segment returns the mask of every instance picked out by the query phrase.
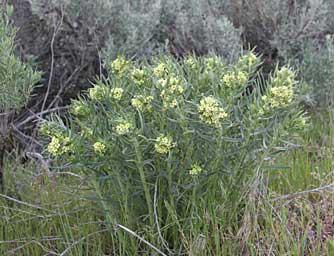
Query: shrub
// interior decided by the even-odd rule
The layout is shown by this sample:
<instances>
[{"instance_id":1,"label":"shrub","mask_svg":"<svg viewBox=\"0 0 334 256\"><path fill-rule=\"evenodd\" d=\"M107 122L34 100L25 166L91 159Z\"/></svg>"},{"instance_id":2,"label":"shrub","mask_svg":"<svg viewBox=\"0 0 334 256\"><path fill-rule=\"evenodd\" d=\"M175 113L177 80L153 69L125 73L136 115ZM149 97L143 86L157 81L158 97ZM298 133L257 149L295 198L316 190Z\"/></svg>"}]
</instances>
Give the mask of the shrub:
<instances>
[{"instance_id":1,"label":"shrub","mask_svg":"<svg viewBox=\"0 0 334 256\"><path fill-rule=\"evenodd\" d=\"M107 54L113 59L120 54L132 57L152 56L158 53L169 51L178 56L182 56L190 52L195 52L202 55L211 51L228 58L236 57L241 47L239 30L234 28L232 24L222 14L221 10L227 0L218 4L211 1L184 0L180 1L174 0L162 1L158 0L134 1L101 0L93 1L64 0L60 1L48 0L33 0L33 6L36 14L45 18L47 13L54 12L55 8L62 11L67 18L66 20L73 24L85 26L92 36L97 36L99 40L106 44ZM107 42L103 41L108 38Z\"/></svg>"},{"instance_id":2,"label":"shrub","mask_svg":"<svg viewBox=\"0 0 334 256\"><path fill-rule=\"evenodd\" d=\"M2 190L4 184L2 174L3 160L5 152L13 143L13 140L17 138L17 130L14 124L16 115L26 104L33 88L40 79L40 73L34 71L31 65L22 63L18 57L14 54L15 46L14 42L16 30L10 23L9 18L13 11L12 6L7 6L7 10L0 9L0 189Z\"/></svg>"},{"instance_id":3,"label":"shrub","mask_svg":"<svg viewBox=\"0 0 334 256\"><path fill-rule=\"evenodd\" d=\"M1 15L0 20L0 108L1 114L15 110L20 110L27 102L34 85L40 80L40 73L36 72L27 64L22 63L18 57L14 54L15 48L14 42L16 29L10 25L8 17L12 11L12 7L8 6L7 14Z\"/></svg>"},{"instance_id":4,"label":"shrub","mask_svg":"<svg viewBox=\"0 0 334 256\"><path fill-rule=\"evenodd\" d=\"M333 39L328 36L324 44L320 44L316 41L304 45L302 53L302 58L298 59L295 59L294 64L299 67L300 76L308 85L310 89L310 95L309 100L305 103L314 109L321 109L325 110L333 106L334 100L334 89L332 85L332 82L334 78L334 50Z\"/></svg>"},{"instance_id":5,"label":"shrub","mask_svg":"<svg viewBox=\"0 0 334 256\"><path fill-rule=\"evenodd\" d=\"M120 254L137 254L143 248L134 237L126 237L122 230L115 228L119 224L127 226L155 245L169 252L188 252L200 250L207 255L206 246L201 247L198 238L208 244L212 238L216 243L216 254L222 253L220 245L227 227L236 228L244 202L242 196L254 174L254 168L278 152L286 150L288 135L306 124L295 103L296 82L294 72L287 68L278 69L269 79L266 92L262 96L258 87L250 96L242 96L247 85L255 77L259 60L252 52L243 56L233 65L228 65L219 57L198 58L191 56L180 63L169 57L156 58L150 65L146 62L131 62L121 57L106 65L109 76L96 81L95 85L81 99L73 101L67 125L55 120L43 125L41 131L52 138L46 153L89 177L106 215L107 224L114 239L113 247L118 249Z\"/></svg>"},{"instance_id":6,"label":"shrub","mask_svg":"<svg viewBox=\"0 0 334 256\"><path fill-rule=\"evenodd\" d=\"M301 0L293 1L257 0L253 1L247 0L245 1L231 1L231 11L229 17L234 20L234 23L243 27L245 31L243 35L245 40L253 47L258 47L260 51L269 54L273 49L277 49L280 56L285 62L290 57L300 52L304 43L320 36L328 30L329 20L333 13L332 7L322 0Z\"/></svg>"}]
</instances>

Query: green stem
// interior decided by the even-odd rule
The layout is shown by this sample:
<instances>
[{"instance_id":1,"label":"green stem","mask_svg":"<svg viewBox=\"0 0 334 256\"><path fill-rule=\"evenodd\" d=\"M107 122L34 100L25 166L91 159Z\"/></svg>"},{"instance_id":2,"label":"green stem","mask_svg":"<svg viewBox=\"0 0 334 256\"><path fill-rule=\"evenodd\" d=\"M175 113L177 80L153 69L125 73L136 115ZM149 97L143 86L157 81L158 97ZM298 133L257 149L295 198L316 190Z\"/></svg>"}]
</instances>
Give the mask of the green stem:
<instances>
[{"instance_id":1,"label":"green stem","mask_svg":"<svg viewBox=\"0 0 334 256\"><path fill-rule=\"evenodd\" d=\"M134 140L134 145L136 156L136 165L139 171L142 185L144 190L145 196L146 201L149 213L151 227L155 226L154 225L154 218L153 213L152 200L146 180L145 176L144 167L141 151L139 145L139 143L137 139Z\"/></svg>"}]
</instances>

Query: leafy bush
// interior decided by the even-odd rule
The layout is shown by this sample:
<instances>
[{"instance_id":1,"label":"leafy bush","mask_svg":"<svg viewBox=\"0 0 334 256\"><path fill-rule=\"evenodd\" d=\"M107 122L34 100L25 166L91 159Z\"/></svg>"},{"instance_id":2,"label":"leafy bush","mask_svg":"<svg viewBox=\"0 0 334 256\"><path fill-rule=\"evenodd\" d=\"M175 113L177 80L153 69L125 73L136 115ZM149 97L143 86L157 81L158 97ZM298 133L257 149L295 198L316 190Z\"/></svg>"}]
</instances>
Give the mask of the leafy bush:
<instances>
[{"instance_id":1,"label":"leafy bush","mask_svg":"<svg viewBox=\"0 0 334 256\"><path fill-rule=\"evenodd\" d=\"M22 63L20 59L14 54L15 48L14 42L16 29L10 25L8 17L12 11L12 7L9 7L6 15L1 15L0 20L0 112L5 113L14 110L20 110L27 102L34 85L40 80L40 73L36 72L27 64Z\"/></svg>"},{"instance_id":2,"label":"leafy bush","mask_svg":"<svg viewBox=\"0 0 334 256\"><path fill-rule=\"evenodd\" d=\"M244 1L236 1L231 5L232 11L230 16L234 23L244 27L244 36L246 43L250 43L252 47L258 47L263 52L267 53L268 50L277 49L280 56L285 62L290 57L300 52L304 43L320 36L328 30L328 22L334 11L331 6L322 0L305 0L289 1L281 0L277 1L273 0L248 0Z\"/></svg>"},{"instance_id":3,"label":"leafy bush","mask_svg":"<svg viewBox=\"0 0 334 256\"><path fill-rule=\"evenodd\" d=\"M26 104L33 88L40 81L40 73L34 71L31 65L25 64L14 54L15 48L14 42L16 30L10 23L9 18L13 12L12 6L7 6L6 11L0 6L0 189L2 190L4 185L3 178L3 173L2 169L3 165L3 160L6 150L13 144L13 140L17 138L17 130L15 126L15 116Z\"/></svg>"},{"instance_id":4,"label":"leafy bush","mask_svg":"<svg viewBox=\"0 0 334 256\"><path fill-rule=\"evenodd\" d=\"M198 58L190 56L181 64L169 57L162 57L149 64L145 61L133 63L121 57L106 65L110 77L99 79L86 95L72 103L70 117L65 124L56 120L42 125L41 132L51 137L47 150L51 157L56 157L60 162L88 175L105 212L110 231L114 239L113 247L118 248L120 253L134 255L142 249L135 237L127 237L116 226L121 224L137 232L150 242L168 251L201 251L205 254L206 246L202 248L197 240L204 236L205 243L209 243L212 235L217 243L216 253L221 253L219 245L227 228L236 225L244 203L242 195L253 176L253 172L260 163L287 149L287 137L297 129L302 128L305 123L295 103L296 82L294 72L285 67L278 69L268 82L266 92L262 96L258 87L250 96L243 96L246 86L258 75L256 71L260 61L252 52L243 56L233 65L228 65L218 57Z\"/></svg>"},{"instance_id":5,"label":"leafy bush","mask_svg":"<svg viewBox=\"0 0 334 256\"><path fill-rule=\"evenodd\" d=\"M64 0L60 1L48 0L33 0L33 6L37 15L48 17L47 13L52 13L55 8L64 13L70 23L87 27L91 36L96 36L103 42L107 36L106 53L113 59L120 54L128 56L150 56L162 52L169 51L176 55L181 56L192 51L202 55L211 51L228 58L236 57L241 48L240 37L240 31L231 24L218 8L223 8L225 1L219 4L211 1L184 0L180 1L174 0L162 1L158 0L134 1L101 0L93 1Z\"/></svg>"},{"instance_id":6,"label":"leafy bush","mask_svg":"<svg viewBox=\"0 0 334 256\"><path fill-rule=\"evenodd\" d=\"M320 44L316 42L306 44L303 49L302 55L302 59L297 59L294 64L299 68L301 78L309 85L311 95L310 96L310 100L307 102L309 106L316 109L318 108L323 109L330 108L334 103L334 90L332 82L334 78L334 49L333 40L331 37L327 37L325 44Z\"/></svg>"}]
</instances>

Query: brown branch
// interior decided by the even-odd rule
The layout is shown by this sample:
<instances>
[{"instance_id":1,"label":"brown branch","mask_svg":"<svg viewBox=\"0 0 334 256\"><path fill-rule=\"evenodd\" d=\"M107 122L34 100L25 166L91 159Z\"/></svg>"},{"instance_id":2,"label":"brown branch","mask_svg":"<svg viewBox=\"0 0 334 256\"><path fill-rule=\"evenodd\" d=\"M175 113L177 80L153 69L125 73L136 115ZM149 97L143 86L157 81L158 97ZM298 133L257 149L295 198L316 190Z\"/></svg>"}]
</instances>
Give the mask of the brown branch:
<instances>
[{"instance_id":1,"label":"brown branch","mask_svg":"<svg viewBox=\"0 0 334 256\"><path fill-rule=\"evenodd\" d=\"M51 46L51 65L47 89L42 106L41 111L43 111L45 107L50 91L51 87L53 74L54 70L54 54L55 56L54 49L54 44L56 36L58 33L62 25L63 19L63 12L61 12L61 17L60 22L56 26L54 30L54 32L52 36L51 43L50 48Z\"/></svg>"},{"instance_id":2,"label":"brown branch","mask_svg":"<svg viewBox=\"0 0 334 256\"><path fill-rule=\"evenodd\" d=\"M334 188L334 183L332 183L330 184L316 188L308 190L296 192L294 193L285 195L272 199L272 201L276 201L289 199L300 196L304 195L309 193L318 192L332 188Z\"/></svg>"}]
</instances>

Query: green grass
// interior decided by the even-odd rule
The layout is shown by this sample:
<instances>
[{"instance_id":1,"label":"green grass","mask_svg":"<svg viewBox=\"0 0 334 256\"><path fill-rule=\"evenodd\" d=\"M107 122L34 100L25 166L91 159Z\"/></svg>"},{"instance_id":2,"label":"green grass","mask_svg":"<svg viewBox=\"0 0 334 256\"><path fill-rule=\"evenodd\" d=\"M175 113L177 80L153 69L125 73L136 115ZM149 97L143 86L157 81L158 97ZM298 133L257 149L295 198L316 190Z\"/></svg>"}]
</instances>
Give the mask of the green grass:
<instances>
[{"instance_id":1,"label":"green grass","mask_svg":"<svg viewBox=\"0 0 334 256\"><path fill-rule=\"evenodd\" d=\"M275 160L265 162L260 166L256 176L246 191L226 191L224 187L217 185L217 194L203 198L196 198L196 190L192 202L182 202L188 206L185 211L190 214L189 218L180 218L174 207L165 202L169 214L168 222L161 226L161 234L167 234L171 226L177 225L180 229L178 234L169 233L170 241L176 240L176 235L181 234L178 243L183 244L183 254L188 255L321 255L333 255L333 239L323 239L326 231L334 222L333 190L306 191L334 183L333 163L334 159L334 148L330 139L334 134L332 113L312 117L311 128L300 137L301 147L282 155ZM154 249L142 242L132 234L123 230L111 231L106 222L108 214L102 210L101 201L85 179L66 174L50 177L33 163L19 164L14 157L9 157L6 162L5 174L6 188L0 199L0 213L2 217L0 221L0 255L67 255L152 255ZM143 230L135 230L136 234L150 243L151 237L141 237ZM161 244L156 246L168 255L168 250ZM191 225L183 225L187 220ZM301 194L292 193L307 191ZM151 234L156 237L160 234ZM109 205L105 210L111 209ZM116 248L117 244L122 246Z\"/></svg>"}]
</instances>

